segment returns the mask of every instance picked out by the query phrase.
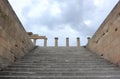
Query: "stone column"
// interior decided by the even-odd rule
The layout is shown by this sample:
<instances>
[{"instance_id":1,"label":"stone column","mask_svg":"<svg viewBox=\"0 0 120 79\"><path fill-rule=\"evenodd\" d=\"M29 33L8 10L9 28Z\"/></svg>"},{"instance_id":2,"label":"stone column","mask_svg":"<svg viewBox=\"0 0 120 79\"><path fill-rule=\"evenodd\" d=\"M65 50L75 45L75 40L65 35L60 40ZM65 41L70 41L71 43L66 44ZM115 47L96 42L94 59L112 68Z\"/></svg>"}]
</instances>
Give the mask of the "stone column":
<instances>
[{"instance_id":1,"label":"stone column","mask_svg":"<svg viewBox=\"0 0 120 79\"><path fill-rule=\"evenodd\" d=\"M45 38L44 41L44 47L47 47L47 38Z\"/></svg>"},{"instance_id":2,"label":"stone column","mask_svg":"<svg viewBox=\"0 0 120 79\"><path fill-rule=\"evenodd\" d=\"M87 37L89 43L90 40L90 37Z\"/></svg>"},{"instance_id":3,"label":"stone column","mask_svg":"<svg viewBox=\"0 0 120 79\"><path fill-rule=\"evenodd\" d=\"M80 47L80 39L81 38L77 37L77 47Z\"/></svg>"},{"instance_id":4,"label":"stone column","mask_svg":"<svg viewBox=\"0 0 120 79\"><path fill-rule=\"evenodd\" d=\"M67 36L66 41L66 47L69 47L69 38Z\"/></svg>"},{"instance_id":5,"label":"stone column","mask_svg":"<svg viewBox=\"0 0 120 79\"><path fill-rule=\"evenodd\" d=\"M36 45L36 40L38 39L33 39L33 43L35 47Z\"/></svg>"},{"instance_id":6,"label":"stone column","mask_svg":"<svg viewBox=\"0 0 120 79\"><path fill-rule=\"evenodd\" d=\"M55 37L55 47L58 47L58 37Z\"/></svg>"}]
</instances>

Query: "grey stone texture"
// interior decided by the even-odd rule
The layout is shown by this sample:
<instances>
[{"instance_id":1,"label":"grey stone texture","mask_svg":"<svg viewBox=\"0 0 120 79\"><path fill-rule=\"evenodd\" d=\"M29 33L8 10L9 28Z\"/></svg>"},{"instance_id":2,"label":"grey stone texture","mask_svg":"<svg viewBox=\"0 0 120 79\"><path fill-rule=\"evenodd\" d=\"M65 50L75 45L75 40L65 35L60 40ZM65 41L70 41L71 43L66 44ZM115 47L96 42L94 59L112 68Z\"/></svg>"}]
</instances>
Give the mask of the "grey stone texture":
<instances>
[{"instance_id":1,"label":"grey stone texture","mask_svg":"<svg viewBox=\"0 0 120 79\"><path fill-rule=\"evenodd\" d=\"M0 79L120 79L120 68L109 62L103 59L97 55L93 53L92 53L85 48L81 47L56 47L37 47L36 49L26 55L21 59L17 60L13 65L6 68L1 71L0 72Z\"/></svg>"}]
</instances>

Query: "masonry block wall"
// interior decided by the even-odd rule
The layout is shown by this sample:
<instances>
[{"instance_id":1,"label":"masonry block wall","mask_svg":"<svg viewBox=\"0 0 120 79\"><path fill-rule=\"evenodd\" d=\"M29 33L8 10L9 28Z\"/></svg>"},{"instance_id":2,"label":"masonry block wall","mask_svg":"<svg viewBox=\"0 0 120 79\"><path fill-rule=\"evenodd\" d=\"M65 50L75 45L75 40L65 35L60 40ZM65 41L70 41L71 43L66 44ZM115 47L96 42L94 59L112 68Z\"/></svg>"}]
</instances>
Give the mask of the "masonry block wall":
<instances>
[{"instance_id":1,"label":"masonry block wall","mask_svg":"<svg viewBox=\"0 0 120 79\"><path fill-rule=\"evenodd\" d=\"M32 49L33 47L33 45L31 41L28 37L26 32L21 23L17 17L15 13L11 7L7 0L0 0L0 68L7 66L12 63L15 62L16 59L21 57L25 55L25 53L26 53Z\"/></svg>"},{"instance_id":2,"label":"masonry block wall","mask_svg":"<svg viewBox=\"0 0 120 79\"><path fill-rule=\"evenodd\" d=\"M99 55L108 60L116 64L120 65L120 0L118 3L111 12L105 20L100 27L89 41L87 45L87 48L95 53L99 54Z\"/></svg>"}]
</instances>

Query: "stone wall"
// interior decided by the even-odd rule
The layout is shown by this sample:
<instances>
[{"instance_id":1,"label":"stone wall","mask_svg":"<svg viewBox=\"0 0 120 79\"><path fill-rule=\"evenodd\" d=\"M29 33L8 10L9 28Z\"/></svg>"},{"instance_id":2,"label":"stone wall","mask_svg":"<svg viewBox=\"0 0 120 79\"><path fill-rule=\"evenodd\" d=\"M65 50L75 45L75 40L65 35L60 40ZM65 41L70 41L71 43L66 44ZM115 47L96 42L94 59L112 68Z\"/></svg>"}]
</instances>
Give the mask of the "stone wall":
<instances>
[{"instance_id":1,"label":"stone wall","mask_svg":"<svg viewBox=\"0 0 120 79\"><path fill-rule=\"evenodd\" d=\"M0 0L0 68L7 66L12 63L15 62L16 59L21 57L25 55L25 53L26 53L32 49L33 47L33 45L30 39L29 39L27 34L21 23L17 17L15 13L11 7L7 0Z\"/></svg>"},{"instance_id":2,"label":"stone wall","mask_svg":"<svg viewBox=\"0 0 120 79\"><path fill-rule=\"evenodd\" d=\"M112 62L113 63L120 65L120 0L118 3L108 16L105 20L100 27L89 41L87 45L87 48L95 53L99 54L99 55L108 60Z\"/></svg>"}]
</instances>

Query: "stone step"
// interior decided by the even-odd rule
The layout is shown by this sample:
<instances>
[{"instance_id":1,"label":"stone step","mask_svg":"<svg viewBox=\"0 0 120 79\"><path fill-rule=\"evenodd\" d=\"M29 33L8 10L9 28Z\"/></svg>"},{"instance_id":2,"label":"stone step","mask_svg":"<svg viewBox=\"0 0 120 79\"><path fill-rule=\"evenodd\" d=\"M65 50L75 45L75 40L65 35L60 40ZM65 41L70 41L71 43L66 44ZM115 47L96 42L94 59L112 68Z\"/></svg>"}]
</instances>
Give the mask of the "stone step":
<instances>
[{"instance_id":1,"label":"stone step","mask_svg":"<svg viewBox=\"0 0 120 79\"><path fill-rule=\"evenodd\" d=\"M95 63L98 64L96 63L106 64L104 63L108 64L106 63L111 64L109 62L97 61L76 61L78 60L74 61L67 61L69 60L63 61L65 60L61 61L60 60L58 61L20 61L15 64L20 63L34 63L32 64L37 63L44 63L42 62L47 63L66 63L64 62L69 63L93 63L93 64ZM103 63L101 63L101 62L102 62Z\"/></svg>"},{"instance_id":2,"label":"stone step","mask_svg":"<svg viewBox=\"0 0 120 79\"><path fill-rule=\"evenodd\" d=\"M41 69L42 70L38 69L38 71L34 71L33 69L26 69L22 71L15 71L13 70L13 71L7 71L7 70L5 70L0 72L1 75L2 73L27 73L27 72L32 72L35 73L36 72L36 73L39 73L40 72L40 73L115 73L116 74L116 73L120 73L120 71L119 70L116 70L116 71L112 69L108 70L108 69L105 69L105 70L102 69L102 70L100 70L99 71L97 69L96 70L94 68L93 71L90 71L90 69L87 70L87 69L85 70L85 69L67 69L65 70L65 69L55 69L54 71L53 69ZM29 71L29 70L31 70L31 71ZM28 71L25 71L28 70ZM35 69L36 70L36 69ZM33 70L33 71L32 71ZM109 71L109 72L108 72Z\"/></svg>"},{"instance_id":3,"label":"stone step","mask_svg":"<svg viewBox=\"0 0 120 79\"><path fill-rule=\"evenodd\" d=\"M92 66L90 65L97 66L111 66L109 67L114 66L116 65L112 64L103 64L97 63L99 64L93 63L42 63L44 64L40 63L18 63L20 64L15 64L11 66L34 66L47 65L53 64L58 65L72 65L70 64L75 65L80 65L78 66L83 65L87 65L90 66L88 65Z\"/></svg>"},{"instance_id":4,"label":"stone step","mask_svg":"<svg viewBox=\"0 0 120 79\"><path fill-rule=\"evenodd\" d=\"M27 58L27 57L22 59L23 60L23 59L30 59L31 58L32 59L36 58L36 59L43 59L43 58L46 57L46 58L49 58L49 57L54 57L55 59L57 56L58 58L69 58L72 57L73 58L76 57L75 59L81 58L81 59L96 59L97 58L98 60L101 59L101 60L104 60L102 58L98 58L98 57L92 57L92 56L88 57L88 56L79 56L79 55L78 56L73 56L72 54L71 56L67 56L67 55L66 56L64 55L62 56L62 55L52 55L52 56L49 55L45 55L45 56L44 55L40 55L40 56L32 56ZM44 56L44 57L43 56ZM91 58L92 57L92 58Z\"/></svg>"},{"instance_id":5,"label":"stone step","mask_svg":"<svg viewBox=\"0 0 120 79\"><path fill-rule=\"evenodd\" d=\"M75 61L80 62L95 62L100 61L107 62L107 61L102 60L104 59L85 59L73 58L57 58L59 59L55 58L49 59L50 58L38 59L34 59L30 58L32 59L21 60L16 61L19 62L25 62L23 61L28 62L26 61L30 62L30 60L32 61L64 61L69 60L67 61L72 61L77 62ZM57 56L56 55L56 57L57 57ZM45 60L45 59L46 59L47 60Z\"/></svg>"},{"instance_id":6,"label":"stone step","mask_svg":"<svg viewBox=\"0 0 120 79\"><path fill-rule=\"evenodd\" d=\"M75 62L70 63L72 62L69 63L69 62L58 63L60 62L53 63L49 62L51 63L48 62L47 62L43 63L43 64L59 64L57 65L62 64L60 65L64 64L68 64L66 65L70 64L74 64L77 65L75 64L80 65L107 65L105 66L109 65L112 66L116 66L116 65L109 63L108 64L104 63L89 63L91 62L87 63L81 62L75 63L77 62L73 63ZM42 63L14 63L16 64L12 64L15 65L41 65Z\"/></svg>"},{"instance_id":7,"label":"stone step","mask_svg":"<svg viewBox=\"0 0 120 79\"><path fill-rule=\"evenodd\" d=\"M82 76L80 75L84 76L88 75L86 76L97 76L95 75L102 76L106 76L110 75L108 76L114 75L119 76L120 72L116 73L117 72L100 72L102 73L98 72L93 72L95 73L91 72L19 72L21 73L15 72L2 72L1 71L0 76L4 76L8 75L13 76L24 76L22 75L27 76Z\"/></svg>"},{"instance_id":8,"label":"stone step","mask_svg":"<svg viewBox=\"0 0 120 79\"><path fill-rule=\"evenodd\" d=\"M70 59L63 59L51 60L45 59L47 60L33 60L29 61L31 60L19 61L18 61L13 64L17 64L22 63L20 64L29 63L34 63L32 64L36 63L34 64L39 63L89 63L87 64L91 63L95 64L94 63L98 64L96 63L100 64L112 64L110 65L114 64L108 61L100 60L96 61L98 60L80 60L74 59L76 60ZM100 62L101 62L102 63L100 63Z\"/></svg>"},{"instance_id":9,"label":"stone step","mask_svg":"<svg viewBox=\"0 0 120 79\"><path fill-rule=\"evenodd\" d=\"M92 66L95 67L93 66L104 67L119 67L113 64L108 64L106 65L105 63L101 64L97 63L68 63L68 61L65 65L65 63L58 63L48 62L44 63L42 62L40 63L27 63L23 64L25 63L19 63L11 65L15 67L16 66L50 66L48 65L53 66L69 66L69 65L77 67L80 66L88 66L88 67ZM10 65L10 67L11 67L11 66Z\"/></svg>"},{"instance_id":10,"label":"stone step","mask_svg":"<svg viewBox=\"0 0 120 79\"><path fill-rule=\"evenodd\" d=\"M56 48L52 47L42 48L38 47L33 51L24 56L22 59L18 59L13 65L6 68L1 71L0 72L0 79L120 79L120 68L103 59L97 55L92 53L86 49L82 47L80 48L71 47L69 48L64 47Z\"/></svg>"},{"instance_id":11,"label":"stone step","mask_svg":"<svg viewBox=\"0 0 120 79\"><path fill-rule=\"evenodd\" d=\"M25 61L29 61L30 63L30 60L33 61L53 61L51 60L61 61L69 60L76 61L80 61L78 62L83 61L83 62L86 61L105 61L102 59L87 59L83 58L85 59L80 58L82 59L76 58L71 58L73 57L69 58L65 57L67 58L59 58L59 56L57 60L57 58L54 58L50 59L46 57L47 58L41 59L31 58L29 59L19 60L17 62L21 61L19 62ZM57 56L56 55L56 57L57 57ZM45 60L45 59L46 59L47 60ZM58 59L59 59L60 60L58 60Z\"/></svg>"},{"instance_id":12,"label":"stone step","mask_svg":"<svg viewBox=\"0 0 120 79\"><path fill-rule=\"evenodd\" d=\"M14 68L12 67L19 68L36 68L47 67L51 67L55 68L53 67L57 68L55 67L60 68L68 68L66 67L73 68L71 67L78 68L95 68L93 67L100 68L98 67L102 68L105 67L103 68L114 67L116 66L108 65L83 65L75 64L77 65L73 64L67 64L69 65L64 64L66 65L62 64L42 64L40 65L13 65L8 67L10 68Z\"/></svg>"},{"instance_id":13,"label":"stone step","mask_svg":"<svg viewBox=\"0 0 120 79\"><path fill-rule=\"evenodd\" d=\"M68 57L64 58L63 57L58 57L58 56L54 57L50 59L51 58L45 57L43 58L41 57L41 58L37 58L35 57L35 58L27 58L27 59L22 59L17 61L23 61L26 60L27 61L27 60L29 61L30 60L33 59L33 60L41 60L42 61L42 60L45 61L45 59L46 59L46 62L47 60L57 60L58 58L60 58L60 59L73 59L74 58L74 60L80 60L80 61L99 61L100 60L100 61L104 61L104 59L98 59L96 60L96 58L80 58L80 57L76 57L75 59L74 57L70 57L68 58ZM46 58L47 58L47 59ZM79 59L80 58L80 59Z\"/></svg>"},{"instance_id":14,"label":"stone step","mask_svg":"<svg viewBox=\"0 0 120 79\"><path fill-rule=\"evenodd\" d=\"M64 56L57 55L49 56L51 55L47 56L46 54L43 58L43 55L39 56L34 56L23 58L20 60L29 59L35 59L33 58L38 59L43 59L44 57L47 58L51 58L49 57L57 58L54 56L57 56L59 58L70 58L70 57L74 58L75 56L75 59L81 58L82 59L96 59L97 58L98 60L100 60L98 59L103 60L102 58L95 57L89 56L91 57L85 56L78 56L80 55L76 56L78 55L74 56L73 55L69 56L66 56L62 55Z\"/></svg>"},{"instance_id":15,"label":"stone step","mask_svg":"<svg viewBox=\"0 0 120 79\"><path fill-rule=\"evenodd\" d=\"M107 75L109 76L105 75L107 76L102 76L96 75L98 76L56 76L58 77L54 76L1 76L0 79L120 79L120 76L112 75Z\"/></svg>"},{"instance_id":16,"label":"stone step","mask_svg":"<svg viewBox=\"0 0 120 79\"><path fill-rule=\"evenodd\" d=\"M97 56L97 55L89 53L90 54L82 53L76 53L78 52L70 53L63 53L59 52L57 53L40 53L34 54L36 53L26 55L25 57L31 56L35 56L46 55L46 56L49 55L53 56L54 55L69 55L67 56L72 55L74 56L77 55L90 56Z\"/></svg>"},{"instance_id":17,"label":"stone step","mask_svg":"<svg viewBox=\"0 0 120 79\"><path fill-rule=\"evenodd\" d=\"M50 71L74 71L72 70L77 71L79 70L80 71L120 71L120 69L115 67L111 67L107 68L109 67L101 68L50 68L44 67L42 68L7 68L3 70L6 71L43 71L41 70Z\"/></svg>"}]
</instances>

